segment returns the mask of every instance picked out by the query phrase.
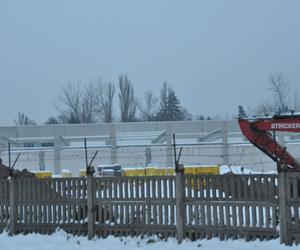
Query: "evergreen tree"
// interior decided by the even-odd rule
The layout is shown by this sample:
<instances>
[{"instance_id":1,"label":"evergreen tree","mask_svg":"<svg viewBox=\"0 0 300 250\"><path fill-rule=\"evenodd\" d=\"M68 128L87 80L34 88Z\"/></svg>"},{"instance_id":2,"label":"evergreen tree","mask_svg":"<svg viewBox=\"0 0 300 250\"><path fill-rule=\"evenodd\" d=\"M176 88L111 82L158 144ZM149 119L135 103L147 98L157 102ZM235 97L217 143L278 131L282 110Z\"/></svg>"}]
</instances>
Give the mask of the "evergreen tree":
<instances>
[{"instance_id":1,"label":"evergreen tree","mask_svg":"<svg viewBox=\"0 0 300 250\"><path fill-rule=\"evenodd\" d=\"M53 116L50 116L46 122L44 123L48 125L59 124L59 121L57 120L58 119Z\"/></svg>"},{"instance_id":2,"label":"evergreen tree","mask_svg":"<svg viewBox=\"0 0 300 250\"><path fill-rule=\"evenodd\" d=\"M180 102L174 91L170 86L168 90L167 108L167 118L169 121L173 121L182 120L183 118Z\"/></svg>"},{"instance_id":3,"label":"evergreen tree","mask_svg":"<svg viewBox=\"0 0 300 250\"><path fill-rule=\"evenodd\" d=\"M187 117L190 117L186 114L188 114L187 110L182 108L180 105L180 101L175 93L175 92L169 85L168 87L166 82L165 81L161 90L160 99L160 107L159 111L157 115L157 120L162 121L174 121L183 120Z\"/></svg>"},{"instance_id":4,"label":"evergreen tree","mask_svg":"<svg viewBox=\"0 0 300 250\"><path fill-rule=\"evenodd\" d=\"M243 118L247 117L246 112L245 113L244 109L242 105L239 105L238 108L238 116L239 118Z\"/></svg>"}]
</instances>

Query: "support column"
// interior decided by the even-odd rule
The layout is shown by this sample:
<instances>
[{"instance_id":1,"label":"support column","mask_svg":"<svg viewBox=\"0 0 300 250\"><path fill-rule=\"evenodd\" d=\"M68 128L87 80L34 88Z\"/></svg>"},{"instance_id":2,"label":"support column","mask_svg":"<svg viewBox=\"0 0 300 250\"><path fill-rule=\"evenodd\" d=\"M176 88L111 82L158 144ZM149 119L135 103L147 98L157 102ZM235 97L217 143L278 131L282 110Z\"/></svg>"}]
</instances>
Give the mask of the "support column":
<instances>
[{"instance_id":1,"label":"support column","mask_svg":"<svg viewBox=\"0 0 300 250\"><path fill-rule=\"evenodd\" d=\"M45 152L41 150L40 152L39 150L39 170L42 171L46 170L45 161Z\"/></svg>"},{"instance_id":2,"label":"support column","mask_svg":"<svg viewBox=\"0 0 300 250\"><path fill-rule=\"evenodd\" d=\"M116 125L112 124L111 123L110 128L109 143L111 147L111 156L110 154L111 160L111 164L117 164L117 146L116 133L115 126Z\"/></svg>"},{"instance_id":3,"label":"support column","mask_svg":"<svg viewBox=\"0 0 300 250\"><path fill-rule=\"evenodd\" d=\"M147 147L145 150L145 156L146 160L145 162L145 166L148 167L148 165L152 163L152 152L150 147Z\"/></svg>"},{"instance_id":4,"label":"support column","mask_svg":"<svg viewBox=\"0 0 300 250\"><path fill-rule=\"evenodd\" d=\"M172 144L172 132L171 123L169 122L167 123L166 124L166 141L167 141L166 164L168 168L172 167L174 165L173 160L172 149L173 151Z\"/></svg>"},{"instance_id":5,"label":"support column","mask_svg":"<svg viewBox=\"0 0 300 250\"><path fill-rule=\"evenodd\" d=\"M223 121L223 129L222 133L223 133L222 139L223 147L223 160L222 164L224 165L228 165L229 163L229 154L228 137L228 125L227 121Z\"/></svg>"},{"instance_id":6,"label":"support column","mask_svg":"<svg viewBox=\"0 0 300 250\"><path fill-rule=\"evenodd\" d=\"M54 170L54 175L59 175L61 171L61 145L62 147L61 142L61 141L58 137L55 139L54 146L54 167L53 172Z\"/></svg>"},{"instance_id":7,"label":"support column","mask_svg":"<svg viewBox=\"0 0 300 250\"><path fill-rule=\"evenodd\" d=\"M284 135L285 137L285 132L280 132L279 135L279 139L278 137L280 145L284 147L285 145L285 140Z\"/></svg>"}]
</instances>

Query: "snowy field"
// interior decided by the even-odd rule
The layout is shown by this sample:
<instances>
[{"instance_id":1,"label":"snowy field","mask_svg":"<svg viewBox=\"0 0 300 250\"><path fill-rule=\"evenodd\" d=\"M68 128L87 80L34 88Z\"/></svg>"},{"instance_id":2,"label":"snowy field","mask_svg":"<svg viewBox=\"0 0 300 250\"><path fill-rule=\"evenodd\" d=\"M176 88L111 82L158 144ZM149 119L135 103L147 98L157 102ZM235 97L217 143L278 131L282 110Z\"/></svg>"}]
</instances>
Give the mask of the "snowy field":
<instances>
[{"instance_id":1,"label":"snowy field","mask_svg":"<svg viewBox=\"0 0 300 250\"><path fill-rule=\"evenodd\" d=\"M259 241L259 240L247 242L243 240L233 240L221 241L217 238L210 240L200 240L192 242L188 240L183 241L183 243L179 245L177 244L176 239L161 240L156 237L152 237L140 238L142 237L133 238L127 237L115 238L111 236L105 239L95 239L88 241L86 237L74 237L69 235L62 231L58 231L51 235L41 235L37 234L19 235L11 237L4 233L0 234L0 250L69 250L73 249L102 250L112 250L143 249L177 250L186 249L190 250L197 249L211 249L215 250L219 249L226 250L247 250L253 249L258 250L262 249L266 250L293 249L299 249L299 246L295 246L290 247L279 244L279 239L267 241Z\"/></svg>"}]
</instances>

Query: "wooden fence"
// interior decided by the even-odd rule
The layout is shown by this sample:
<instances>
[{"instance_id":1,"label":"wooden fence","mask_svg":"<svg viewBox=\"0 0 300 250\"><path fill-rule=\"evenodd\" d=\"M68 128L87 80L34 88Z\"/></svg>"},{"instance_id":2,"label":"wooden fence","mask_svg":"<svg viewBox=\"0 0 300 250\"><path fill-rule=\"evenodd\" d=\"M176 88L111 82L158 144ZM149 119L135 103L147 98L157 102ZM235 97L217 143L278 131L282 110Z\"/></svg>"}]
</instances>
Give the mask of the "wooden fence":
<instances>
[{"instance_id":1,"label":"wooden fence","mask_svg":"<svg viewBox=\"0 0 300 250\"><path fill-rule=\"evenodd\" d=\"M299 245L300 241L300 173L283 172L279 174L280 186L282 187L280 190L280 212L281 210L280 217L281 215L280 222L280 230L281 242L290 245L294 242Z\"/></svg>"},{"instance_id":2,"label":"wooden fence","mask_svg":"<svg viewBox=\"0 0 300 250\"><path fill-rule=\"evenodd\" d=\"M159 233L165 236L175 236L176 232L175 201L175 180L173 176L161 176L157 177L117 177L97 178L95 181L95 205L97 209L95 224L95 232L99 235L109 235L107 234L122 235L153 234Z\"/></svg>"},{"instance_id":3,"label":"wooden fence","mask_svg":"<svg viewBox=\"0 0 300 250\"><path fill-rule=\"evenodd\" d=\"M1 179L0 177L0 232L2 232L8 224L9 220L9 181L5 179Z\"/></svg>"},{"instance_id":4,"label":"wooden fence","mask_svg":"<svg viewBox=\"0 0 300 250\"><path fill-rule=\"evenodd\" d=\"M52 233L59 227L70 233L78 235L88 235L90 239L95 235L103 236L112 235L143 235L158 234L162 237L175 236L181 240L186 237L193 239L218 237L222 240L227 238L262 239L276 238L280 235L283 242L289 244L294 240L298 243L300 234L299 215L300 199L299 201L300 174L291 173L280 173L279 180L277 175L208 175L194 176L178 174L174 176L98 177L89 176L85 178L21 179L0 180L0 231L9 228L10 234L35 232L44 233ZM278 185L283 179L285 184L285 190L278 189ZM280 233L277 228L280 219ZM286 191L286 196L279 194ZM279 213L279 208L286 212Z\"/></svg>"}]
</instances>

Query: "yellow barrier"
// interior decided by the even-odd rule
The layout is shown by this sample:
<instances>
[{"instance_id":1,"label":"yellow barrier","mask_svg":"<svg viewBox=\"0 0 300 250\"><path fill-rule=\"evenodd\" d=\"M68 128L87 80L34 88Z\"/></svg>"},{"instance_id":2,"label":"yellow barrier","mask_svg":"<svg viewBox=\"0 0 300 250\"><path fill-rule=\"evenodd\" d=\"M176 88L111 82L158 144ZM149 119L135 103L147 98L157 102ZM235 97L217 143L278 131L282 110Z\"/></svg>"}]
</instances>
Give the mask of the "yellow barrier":
<instances>
[{"instance_id":1,"label":"yellow barrier","mask_svg":"<svg viewBox=\"0 0 300 250\"><path fill-rule=\"evenodd\" d=\"M65 178L69 178L72 177L72 172L70 171L65 171L67 170L61 172L61 177Z\"/></svg>"},{"instance_id":2,"label":"yellow barrier","mask_svg":"<svg viewBox=\"0 0 300 250\"><path fill-rule=\"evenodd\" d=\"M80 169L79 174L80 177L84 177L87 176L86 171L86 169Z\"/></svg>"},{"instance_id":3,"label":"yellow barrier","mask_svg":"<svg viewBox=\"0 0 300 250\"><path fill-rule=\"evenodd\" d=\"M37 179L38 177L38 179L51 178L52 176L52 172L50 171L38 171L34 173Z\"/></svg>"},{"instance_id":4,"label":"yellow barrier","mask_svg":"<svg viewBox=\"0 0 300 250\"><path fill-rule=\"evenodd\" d=\"M195 175L197 174L197 168L199 167L184 167L184 174L188 174Z\"/></svg>"},{"instance_id":5,"label":"yellow barrier","mask_svg":"<svg viewBox=\"0 0 300 250\"><path fill-rule=\"evenodd\" d=\"M145 169L143 168L139 168L141 169L124 169L122 175L125 176L144 176L146 175L145 173Z\"/></svg>"},{"instance_id":6,"label":"yellow barrier","mask_svg":"<svg viewBox=\"0 0 300 250\"><path fill-rule=\"evenodd\" d=\"M213 166L200 166L195 169L197 169L196 174L214 174L219 175L220 173L220 167L217 165Z\"/></svg>"},{"instance_id":7,"label":"yellow barrier","mask_svg":"<svg viewBox=\"0 0 300 250\"><path fill-rule=\"evenodd\" d=\"M146 176L159 176L174 175L174 169L167 168L169 169L163 168L146 168Z\"/></svg>"},{"instance_id":8,"label":"yellow barrier","mask_svg":"<svg viewBox=\"0 0 300 250\"><path fill-rule=\"evenodd\" d=\"M174 175L174 168L168 168L166 171L166 168L147 167L148 168L135 168L131 169L131 168L124 169L122 175L125 176L159 176ZM204 166L185 166L184 169L184 174L191 175L212 174L220 175L220 167L217 165L206 165Z\"/></svg>"}]
</instances>

